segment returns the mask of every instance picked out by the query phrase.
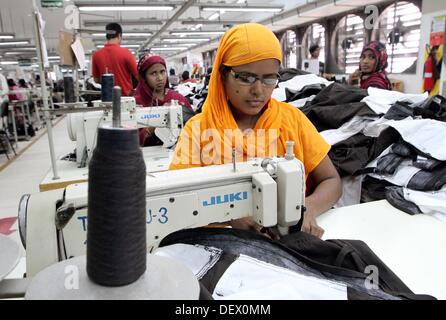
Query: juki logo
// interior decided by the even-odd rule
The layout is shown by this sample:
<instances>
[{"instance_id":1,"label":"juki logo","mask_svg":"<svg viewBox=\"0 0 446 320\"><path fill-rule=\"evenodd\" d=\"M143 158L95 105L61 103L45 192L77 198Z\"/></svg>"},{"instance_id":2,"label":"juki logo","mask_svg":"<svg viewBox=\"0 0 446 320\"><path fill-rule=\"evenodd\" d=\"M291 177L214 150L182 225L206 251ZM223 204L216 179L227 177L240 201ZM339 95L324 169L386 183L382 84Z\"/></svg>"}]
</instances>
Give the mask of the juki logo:
<instances>
[{"instance_id":1,"label":"juki logo","mask_svg":"<svg viewBox=\"0 0 446 320\"><path fill-rule=\"evenodd\" d=\"M144 114L142 117L142 119L156 119L161 118L161 115L159 114Z\"/></svg>"},{"instance_id":2,"label":"juki logo","mask_svg":"<svg viewBox=\"0 0 446 320\"><path fill-rule=\"evenodd\" d=\"M216 196L212 196L210 200L211 201L203 201L203 206L212 206L227 203L246 200L248 199L248 192L237 192L239 193L234 193Z\"/></svg>"}]
</instances>

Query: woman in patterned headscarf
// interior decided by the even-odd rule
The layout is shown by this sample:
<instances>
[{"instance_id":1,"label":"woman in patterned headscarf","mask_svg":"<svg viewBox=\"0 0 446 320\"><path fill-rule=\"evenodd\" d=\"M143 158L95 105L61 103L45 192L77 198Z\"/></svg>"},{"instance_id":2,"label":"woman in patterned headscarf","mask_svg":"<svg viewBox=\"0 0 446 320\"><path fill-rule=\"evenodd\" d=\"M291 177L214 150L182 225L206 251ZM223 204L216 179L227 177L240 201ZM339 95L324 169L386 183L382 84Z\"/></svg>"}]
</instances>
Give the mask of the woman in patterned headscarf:
<instances>
[{"instance_id":1,"label":"woman in patterned headscarf","mask_svg":"<svg viewBox=\"0 0 446 320\"><path fill-rule=\"evenodd\" d=\"M303 113L293 106L270 98L279 81L279 69L282 59L282 53L280 43L272 31L260 24L249 23L236 26L227 31L220 42L212 71L207 98L203 106L203 111L189 120L181 134L170 169L180 169L228 163L232 162L232 151L235 147L237 161L245 161L253 157L285 156L287 141L294 141L294 155L304 164L305 172L311 187L307 187L308 195L305 200L307 209L303 223L302 230L321 237L324 231L317 225L315 218L330 208L339 199L341 192L341 184L339 176L327 154L330 147ZM258 230L258 225L248 219L244 219L243 223L232 226Z\"/></svg>"},{"instance_id":2,"label":"woman in patterned headscarf","mask_svg":"<svg viewBox=\"0 0 446 320\"><path fill-rule=\"evenodd\" d=\"M192 110L192 108L188 100L179 93L169 88L168 77L165 60L162 57L148 53L141 58L138 64L138 72L140 77L138 85L136 89L135 98L137 104L143 107L147 107L168 105L172 100L177 100L179 104ZM140 142L141 146L152 146L162 144L162 142L158 139L154 133L154 128L145 128L140 130Z\"/></svg>"},{"instance_id":3,"label":"woman in patterned headscarf","mask_svg":"<svg viewBox=\"0 0 446 320\"><path fill-rule=\"evenodd\" d=\"M387 61L388 57L386 50L385 45L377 41L373 41L363 48L360 58L360 64L359 69L352 74L350 78L350 85L354 78L360 78L360 88L365 89L372 87L389 90L392 90L391 84L388 78L385 70L388 65Z\"/></svg>"}]
</instances>

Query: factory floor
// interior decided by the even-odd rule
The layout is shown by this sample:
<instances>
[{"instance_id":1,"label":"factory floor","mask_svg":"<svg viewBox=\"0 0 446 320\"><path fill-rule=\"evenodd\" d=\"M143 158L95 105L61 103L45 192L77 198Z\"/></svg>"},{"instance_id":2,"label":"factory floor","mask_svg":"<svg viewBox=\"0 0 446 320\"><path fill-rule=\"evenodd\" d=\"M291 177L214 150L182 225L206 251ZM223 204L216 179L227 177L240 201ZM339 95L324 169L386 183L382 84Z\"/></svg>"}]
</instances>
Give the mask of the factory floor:
<instances>
[{"instance_id":1,"label":"factory floor","mask_svg":"<svg viewBox=\"0 0 446 320\"><path fill-rule=\"evenodd\" d=\"M26 256L20 238L17 220L18 205L22 195L29 194L38 193L40 183L51 168L51 162L49 149L48 136L45 129L42 129L37 132L35 139L19 145L18 155L8 162L2 160L0 168L0 233L9 237L20 244L22 251L22 257ZM73 151L75 147L75 143L70 140L68 136L65 118L63 117L53 120L53 134L56 157L59 158ZM25 268L24 257L17 267L8 277L13 278L19 277L24 272ZM5 154L0 154L0 158L6 158Z\"/></svg>"}]
</instances>

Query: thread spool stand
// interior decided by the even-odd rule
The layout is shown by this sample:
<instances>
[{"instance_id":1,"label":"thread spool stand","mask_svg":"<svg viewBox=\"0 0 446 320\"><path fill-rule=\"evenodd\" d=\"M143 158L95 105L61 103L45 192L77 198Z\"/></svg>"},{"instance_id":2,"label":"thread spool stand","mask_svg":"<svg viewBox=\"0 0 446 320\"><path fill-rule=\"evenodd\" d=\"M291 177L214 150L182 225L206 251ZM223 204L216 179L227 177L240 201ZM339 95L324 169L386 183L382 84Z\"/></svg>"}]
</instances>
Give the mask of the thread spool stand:
<instances>
[{"instance_id":1,"label":"thread spool stand","mask_svg":"<svg viewBox=\"0 0 446 320\"><path fill-rule=\"evenodd\" d=\"M93 212L89 218L92 227L88 229L87 256L81 256L60 262L45 269L36 275L32 280L25 295L25 299L33 300L38 299L75 300L94 299L121 300L125 299L190 300L198 300L200 290L198 281L192 271L182 264L169 258L146 254L145 236L143 239L142 248L138 246L138 262L145 261L147 266L129 281L123 282L119 281L122 276L126 277L127 273L135 264L136 259L116 260L118 254L121 259L130 252L129 257L133 257L133 249L128 243L129 239L114 238L117 236L114 221L122 220L119 226L127 227L124 217L103 221L96 219L104 217L99 211L105 209L102 213L114 216L122 211L116 206L110 208L102 206L103 202L95 197L91 197L91 204ZM123 143L117 143L123 150L131 150L138 147L136 129L122 128L120 122L120 88L116 87L113 92L113 128L99 128L97 151L112 150L110 142L116 143L122 139ZM140 229L140 224L135 228L126 230L123 235L135 235L136 228L141 236L146 234L145 218L146 210L144 205L138 215L133 221L138 221L141 216L144 229ZM91 184L103 185L108 174L99 174L100 169L95 179L89 179ZM145 197L144 185L134 194L140 194L135 202ZM114 275L116 269L115 264L120 264L127 265ZM113 242L111 246L103 246L104 243ZM111 235L109 230L115 230ZM104 247L108 250L99 250ZM94 204L100 209L96 210ZM115 258L115 263L110 262ZM107 251L111 253L106 256ZM114 281L118 279L118 284Z\"/></svg>"}]
</instances>

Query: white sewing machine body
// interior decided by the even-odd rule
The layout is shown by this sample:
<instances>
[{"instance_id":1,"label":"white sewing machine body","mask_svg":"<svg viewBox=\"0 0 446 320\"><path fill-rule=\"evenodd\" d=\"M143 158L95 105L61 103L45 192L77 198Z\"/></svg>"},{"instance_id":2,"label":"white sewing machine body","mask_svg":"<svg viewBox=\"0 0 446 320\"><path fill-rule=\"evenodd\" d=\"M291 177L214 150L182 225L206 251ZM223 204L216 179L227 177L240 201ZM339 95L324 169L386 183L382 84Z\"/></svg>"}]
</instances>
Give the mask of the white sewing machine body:
<instances>
[{"instance_id":1,"label":"white sewing machine body","mask_svg":"<svg viewBox=\"0 0 446 320\"><path fill-rule=\"evenodd\" d=\"M151 174L146 177L147 211L147 247L150 252L166 235L181 229L203 226L216 222L222 222L250 216L261 225L267 227L277 225L283 233L287 233L287 227L299 222L304 207L305 191L305 179L304 168L301 162L295 159L276 158L262 163L262 159L257 159L244 163L237 163L237 168L234 173L232 164L163 172ZM88 183L68 185L65 189L49 191L22 198L19 211L22 241L26 243L27 261L27 275L32 276L51 264L70 257L84 255L86 251L87 211L87 200ZM66 218L68 210L76 209L61 232L56 226L56 221Z\"/></svg>"},{"instance_id":2,"label":"white sewing machine body","mask_svg":"<svg viewBox=\"0 0 446 320\"><path fill-rule=\"evenodd\" d=\"M140 127L152 127L157 128L155 133L163 142L163 147L167 148L173 146L176 142L181 130L183 124L182 107L175 101L171 106L153 107L137 107L134 97L121 97L121 122L123 126ZM69 136L72 141L76 141L76 162L83 167L89 160L96 145L96 140L97 128L103 125L112 123L112 112L107 111L98 111L75 113L67 115L67 127ZM98 100L93 102L94 107L99 107L104 103ZM164 128L164 130L159 129Z\"/></svg>"},{"instance_id":3,"label":"white sewing machine body","mask_svg":"<svg viewBox=\"0 0 446 320\"><path fill-rule=\"evenodd\" d=\"M144 159L146 163L147 172L159 172L168 170L171 161L174 153L173 147L176 143L182 128L183 120L182 107L174 101L172 105L160 107L146 107L148 108L137 107L133 97L121 97L121 121L124 126L143 127L155 127L155 134L163 141L163 146L155 146L142 148ZM87 112L71 113L67 115L67 128L68 134L71 140L76 142L76 161L58 160L56 164L58 168L59 175L59 179L54 180L51 170L43 179L39 186L40 191L47 191L65 187L70 184L80 183L88 180L88 163L96 144L97 127L104 125L112 124L112 111L93 111ZM102 103L101 101L94 101L94 107L100 107Z\"/></svg>"}]
</instances>

